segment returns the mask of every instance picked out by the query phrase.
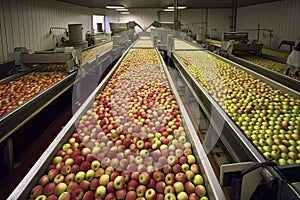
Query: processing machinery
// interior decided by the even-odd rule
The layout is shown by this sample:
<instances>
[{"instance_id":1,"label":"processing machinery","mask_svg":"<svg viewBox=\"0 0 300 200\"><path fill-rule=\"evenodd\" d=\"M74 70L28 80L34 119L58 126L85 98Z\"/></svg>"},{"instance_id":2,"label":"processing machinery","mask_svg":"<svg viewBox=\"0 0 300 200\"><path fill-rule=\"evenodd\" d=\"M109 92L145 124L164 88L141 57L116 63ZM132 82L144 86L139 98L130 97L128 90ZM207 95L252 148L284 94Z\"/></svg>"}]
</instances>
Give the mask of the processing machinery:
<instances>
[{"instance_id":1,"label":"processing machinery","mask_svg":"<svg viewBox=\"0 0 300 200\"><path fill-rule=\"evenodd\" d=\"M235 54L239 52L246 52L244 51L250 52L248 51L254 52L257 54L261 54L261 52L263 45L256 42L255 40L251 41L248 38L248 33L246 32L224 32L223 35L223 37L221 45L220 54L223 55L231 54Z\"/></svg>"}]
</instances>

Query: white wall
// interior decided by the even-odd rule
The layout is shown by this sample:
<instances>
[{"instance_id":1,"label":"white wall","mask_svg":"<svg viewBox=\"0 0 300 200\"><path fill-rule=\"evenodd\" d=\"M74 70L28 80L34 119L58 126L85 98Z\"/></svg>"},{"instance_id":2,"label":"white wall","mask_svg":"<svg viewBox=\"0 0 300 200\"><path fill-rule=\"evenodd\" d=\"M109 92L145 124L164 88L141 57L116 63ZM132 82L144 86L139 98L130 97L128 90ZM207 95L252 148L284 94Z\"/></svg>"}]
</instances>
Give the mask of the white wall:
<instances>
[{"instance_id":1,"label":"white wall","mask_svg":"<svg viewBox=\"0 0 300 200\"><path fill-rule=\"evenodd\" d=\"M277 48L282 40L290 40L294 41L300 38L300 0L282 0L284 1L279 1L252 6L246 7L238 8L237 15L237 29L256 29L260 22L260 28L270 29L274 30L274 38L272 36L270 48ZM267 47L269 47L269 36L267 31L260 33L260 41ZM253 38L257 38L257 31L253 31L250 36ZM284 50L288 50L290 48L284 44L280 49Z\"/></svg>"},{"instance_id":2,"label":"white wall","mask_svg":"<svg viewBox=\"0 0 300 200\"><path fill-rule=\"evenodd\" d=\"M54 0L0 0L0 64L3 63L8 62L8 53L13 51L15 47L25 46L27 49L38 50L47 50L55 47L56 41L49 33L50 27L63 27L67 28L70 23L79 23L83 25L83 37L85 37L85 32L91 29L91 18L92 12L94 13L103 14L101 10L87 8L61 2ZM58 30L53 33L58 34Z\"/></svg>"}]
</instances>

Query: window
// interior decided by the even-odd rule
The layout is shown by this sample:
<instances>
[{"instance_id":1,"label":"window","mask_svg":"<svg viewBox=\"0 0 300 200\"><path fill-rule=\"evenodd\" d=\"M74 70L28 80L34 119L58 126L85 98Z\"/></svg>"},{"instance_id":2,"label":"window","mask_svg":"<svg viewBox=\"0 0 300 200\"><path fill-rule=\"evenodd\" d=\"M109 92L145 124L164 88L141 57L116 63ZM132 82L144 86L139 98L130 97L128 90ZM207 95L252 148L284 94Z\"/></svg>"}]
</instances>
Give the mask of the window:
<instances>
[{"instance_id":1,"label":"window","mask_svg":"<svg viewBox=\"0 0 300 200\"><path fill-rule=\"evenodd\" d=\"M93 27L95 33L104 32L104 15L92 15L92 19Z\"/></svg>"}]
</instances>

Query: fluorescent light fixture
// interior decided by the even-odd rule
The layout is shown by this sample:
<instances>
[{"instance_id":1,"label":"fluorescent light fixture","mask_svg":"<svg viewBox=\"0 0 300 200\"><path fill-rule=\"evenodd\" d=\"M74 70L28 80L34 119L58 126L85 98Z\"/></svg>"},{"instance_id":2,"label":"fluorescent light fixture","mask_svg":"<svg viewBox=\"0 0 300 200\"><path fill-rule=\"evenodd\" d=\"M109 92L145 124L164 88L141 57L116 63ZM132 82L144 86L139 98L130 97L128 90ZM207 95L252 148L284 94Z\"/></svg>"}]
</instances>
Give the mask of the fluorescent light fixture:
<instances>
[{"instance_id":1,"label":"fluorescent light fixture","mask_svg":"<svg viewBox=\"0 0 300 200\"><path fill-rule=\"evenodd\" d=\"M129 12L120 12L120 14L125 15L129 15L131 13Z\"/></svg>"},{"instance_id":2,"label":"fluorescent light fixture","mask_svg":"<svg viewBox=\"0 0 300 200\"><path fill-rule=\"evenodd\" d=\"M122 6L106 6L107 9L124 9L126 7Z\"/></svg>"},{"instance_id":3,"label":"fluorescent light fixture","mask_svg":"<svg viewBox=\"0 0 300 200\"><path fill-rule=\"evenodd\" d=\"M169 12L173 12L175 10L173 9L163 9L163 11Z\"/></svg>"},{"instance_id":4,"label":"fluorescent light fixture","mask_svg":"<svg viewBox=\"0 0 300 200\"><path fill-rule=\"evenodd\" d=\"M186 9L188 7L184 6L178 6L177 9ZM174 6L171 6L167 7L167 9L173 9L174 11Z\"/></svg>"},{"instance_id":5,"label":"fluorescent light fixture","mask_svg":"<svg viewBox=\"0 0 300 200\"><path fill-rule=\"evenodd\" d=\"M128 11L128 9L124 8L119 8L121 9L116 9L116 11Z\"/></svg>"}]
</instances>

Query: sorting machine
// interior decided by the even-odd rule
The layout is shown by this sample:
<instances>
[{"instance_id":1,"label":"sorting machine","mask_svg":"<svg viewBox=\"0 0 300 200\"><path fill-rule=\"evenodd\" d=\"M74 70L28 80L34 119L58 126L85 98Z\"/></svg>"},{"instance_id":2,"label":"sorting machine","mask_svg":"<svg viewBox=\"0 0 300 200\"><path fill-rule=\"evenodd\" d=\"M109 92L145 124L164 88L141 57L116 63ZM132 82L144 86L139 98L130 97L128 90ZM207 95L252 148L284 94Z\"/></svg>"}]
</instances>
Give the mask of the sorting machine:
<instances>
[{"instance_id":1,"label":"sorting machine","mask_svg":"<svg viewBox=\"0 0 300 200\"><path fill-rule=\"evenodd\" d=\"M257 54L261 54L261 49L262 51L263 44L259 44L255 41L249 41L247 32L224 32L223 35L220 52L221 55L225 55L230 54L228 55L235 54L241 52L250 52L248 51L254 52Z\"/></svg>"},{"instance_id":2,"label":"sorting machine","mask_svg":"<svg viewBox=\"0 0 300 200\"><path fill-rule=\"evenodd\" d=\"M40 51L30 52L24 47L19 47L15 48L14 53L15 66L21 65L21 69L19 70L24 71L29 70L40 64L64 64L66 67L66 71L69 72L76 70L80 66L81 62L81 49L76 49L73 47L68 47L56 48L52 51Z\"/></svg>"}]
</instances>

